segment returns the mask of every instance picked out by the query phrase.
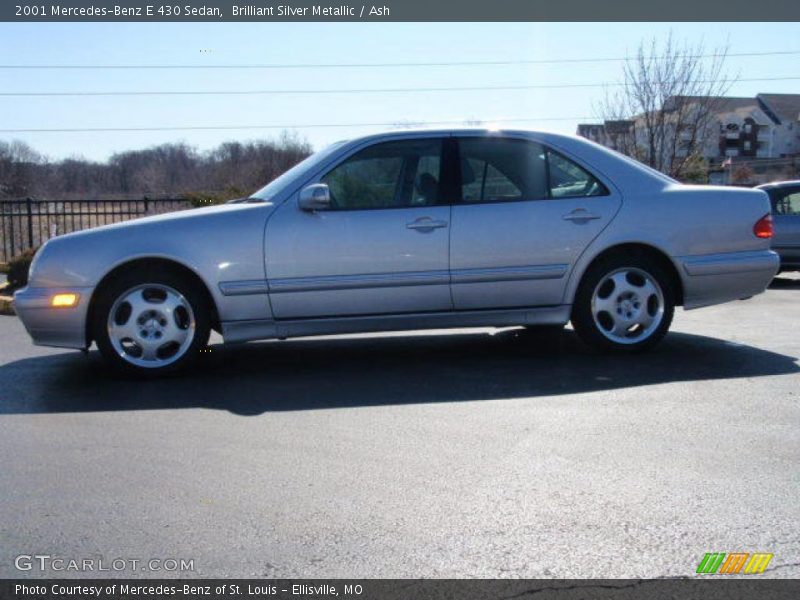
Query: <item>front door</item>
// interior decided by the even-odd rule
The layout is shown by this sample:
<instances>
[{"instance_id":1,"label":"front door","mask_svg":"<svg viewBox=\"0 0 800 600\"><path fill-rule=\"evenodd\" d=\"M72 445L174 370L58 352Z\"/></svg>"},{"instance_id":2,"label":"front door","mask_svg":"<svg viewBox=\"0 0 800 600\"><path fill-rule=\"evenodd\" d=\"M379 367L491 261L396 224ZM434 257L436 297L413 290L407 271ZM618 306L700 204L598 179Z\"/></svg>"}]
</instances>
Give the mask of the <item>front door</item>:
<instances>
[{"instance_id":1,"label":"front door","mask_svg":"<svg viewBox=\"0 0 800 600\"><path fill-rule=\"evenodd\" d=\"M459 138L462 199L452 208L451 271L453 301L456 310L510 307L551 306L561 304L568 275L581 253L614 217L620 207L621 197L573 160L538 143L525 139L486 136Z\"/></svg>"},{"instance_id":2,"label":"front door","mask_svg":"<svg viewBox=\"0 0 800 600\"><path fill-rule=\"evenodd\" d=\"M295 197L284 203L269 221L265 241L266 267L273 313L277 319L371 315L452 310L448 266L450 210L442 183L442 138L420 138L377 143L360 150L342 161L318 180L330 186L331 210L308 212L300 210Z\"/></svg>"}]
</instances>

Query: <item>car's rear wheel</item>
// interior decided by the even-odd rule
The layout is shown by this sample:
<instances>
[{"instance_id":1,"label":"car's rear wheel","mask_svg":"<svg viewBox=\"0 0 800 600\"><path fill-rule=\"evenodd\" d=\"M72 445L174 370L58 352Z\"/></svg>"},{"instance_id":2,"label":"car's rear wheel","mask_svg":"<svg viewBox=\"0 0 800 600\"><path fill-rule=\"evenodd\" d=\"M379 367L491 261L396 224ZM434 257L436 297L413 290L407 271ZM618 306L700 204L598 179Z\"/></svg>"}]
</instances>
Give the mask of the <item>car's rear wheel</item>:
<instances>
[{"instance_id":1,"label":"car's rear wheel","mask_svg":"<svg viewBox=\"0 0 800 600\"><path fill-rule=\"evenodd\" d=\"M203 290L193 279L177 271L159 268L145 271L138 269L122 274L99 290L93 316L93 333L99 349L105 358L119 368L145 375L155 375L180 369L195 359L200 349L207 344L210 333L209 311Z\"/></svg>"},{"instance_id":2,"label":"car's rear wheel","mask_svg":"<svg viewBox=\"0 0 800 600\"><path fill-rule=\"evenodd\" d=\"M649 349L658 343L668 331L674 314L675 296L671 280L658 263L647 255L617 256L599 261L587 272L579 287L573 308L572 322L576 332L582 340L590 346L604 350L629 352Z\"/></svg>"}]
</instances>

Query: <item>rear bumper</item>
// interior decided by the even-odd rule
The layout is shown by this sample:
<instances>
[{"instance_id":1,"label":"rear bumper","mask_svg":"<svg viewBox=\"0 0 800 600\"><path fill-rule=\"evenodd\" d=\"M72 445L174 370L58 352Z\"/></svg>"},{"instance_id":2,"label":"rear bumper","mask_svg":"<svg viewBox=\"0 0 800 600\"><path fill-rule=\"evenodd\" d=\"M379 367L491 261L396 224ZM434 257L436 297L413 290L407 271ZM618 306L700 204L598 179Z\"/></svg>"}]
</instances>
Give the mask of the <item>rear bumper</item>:
<instances>
[{"instance_id":1,"label":"rear bumper","mask_svg":"<svg viewBox=\"0 0 800 600\"><path fill-rule=\"evenodd\" d=\"M83 349L87 347L86 322L88 307L93 288L79 287L51 289L26 287L14 293L15 310L36 345ZM50 300L55 293L75 293L79 295L78 305L70 308L54 308L50 306Z\"/></svg>"},{"instance_id":2,"label":"rear bumper","mask_svg":"<svg viewBox=\"0 0 800 600\"><path fill-rule=\"evenodd\" d=\"M684 287L684 309L691 309L749 297L763 292L778 272L780 260L777 254L769 249L764 251L743 252L683 257L677 258L682 267L682 276Z\"/></svg>"}]
</instances>

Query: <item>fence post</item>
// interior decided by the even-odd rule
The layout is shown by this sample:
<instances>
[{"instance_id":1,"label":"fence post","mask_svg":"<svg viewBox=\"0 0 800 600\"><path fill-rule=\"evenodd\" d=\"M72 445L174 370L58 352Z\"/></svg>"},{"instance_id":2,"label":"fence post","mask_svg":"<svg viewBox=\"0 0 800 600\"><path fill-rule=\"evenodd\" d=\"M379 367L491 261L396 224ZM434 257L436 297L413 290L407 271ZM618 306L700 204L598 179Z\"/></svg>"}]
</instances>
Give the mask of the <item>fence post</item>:
<instances>
[{"instance_id":1,"label":"fence post","mask_svg":"<svg viewBox=\"0 0 800 600\"><path fill-rule=\"evenodd\" d=\"M26 204L28 223L28 232L29 244L28 246L31 250L34 246L33 239L33 231L32 216L33 218L32 209L32 200L29 196L26 200Z\"/></svg>"},{"instance_id":2,"label":"fence post","mask_svg":"<svg viewBox=\"0 0 800 600\"><path fill-rule=\"evenodd\" d=\"M144 200L144 209L145 215L149 215L149 200L147 196L145 196L143 200Z\"/></svg>"}]
</instances>

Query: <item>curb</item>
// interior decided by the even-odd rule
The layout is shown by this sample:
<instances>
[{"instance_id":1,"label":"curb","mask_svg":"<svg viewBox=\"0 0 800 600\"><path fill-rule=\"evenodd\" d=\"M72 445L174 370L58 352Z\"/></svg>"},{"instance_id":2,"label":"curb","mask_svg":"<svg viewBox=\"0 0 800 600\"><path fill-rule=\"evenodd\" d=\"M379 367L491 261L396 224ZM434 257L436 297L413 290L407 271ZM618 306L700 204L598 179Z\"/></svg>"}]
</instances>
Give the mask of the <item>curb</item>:
<instances>
[{"instance_id":1,"label":"curb","mask_svg":"<svg viewBox=\"0 0 800 600\"><path fill-rule=\"evenodd\" d=\"M0 315L8 315L12 316L16 315L13 304L13 297L9 296L0 296Z\"/></svg>"}]
</instances>

